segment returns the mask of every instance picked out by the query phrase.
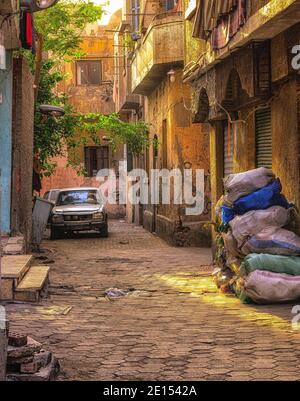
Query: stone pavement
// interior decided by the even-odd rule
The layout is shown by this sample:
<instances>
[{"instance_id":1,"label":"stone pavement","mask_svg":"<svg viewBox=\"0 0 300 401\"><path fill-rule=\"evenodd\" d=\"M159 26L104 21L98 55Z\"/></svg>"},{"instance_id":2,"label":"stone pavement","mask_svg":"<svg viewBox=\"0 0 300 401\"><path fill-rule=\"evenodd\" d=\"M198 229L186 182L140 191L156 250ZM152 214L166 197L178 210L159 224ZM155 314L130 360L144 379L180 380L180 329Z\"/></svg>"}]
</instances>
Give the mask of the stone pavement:
<instances>
[{"instance_id":1,"label":"stone pavement","mask_svg":"<svg viewBox=\"0 0 300 401\"><path fill-rule=\"evenodd\" d=\"M237 299L219 294L216 290L209 275L211 270L210 250L193 248L172 248L155 236L138 227L116 221L110 225L111 235L107 240L90 235L55 241L45 241L44 248L48 249L47 256L55 261L51 266L51 297L37 305L11 304L7 306L11 327L15 331L20 331L33 337L59 358L63 370L58 380L256 380L261 379L284 380L300 379L298 363L300 355L300 331L292 331L292 305L270 306L243 306ZM128 296L112 300L104 296L105 290L114 287L131 291Z\"/></svg>"}]
</instances>

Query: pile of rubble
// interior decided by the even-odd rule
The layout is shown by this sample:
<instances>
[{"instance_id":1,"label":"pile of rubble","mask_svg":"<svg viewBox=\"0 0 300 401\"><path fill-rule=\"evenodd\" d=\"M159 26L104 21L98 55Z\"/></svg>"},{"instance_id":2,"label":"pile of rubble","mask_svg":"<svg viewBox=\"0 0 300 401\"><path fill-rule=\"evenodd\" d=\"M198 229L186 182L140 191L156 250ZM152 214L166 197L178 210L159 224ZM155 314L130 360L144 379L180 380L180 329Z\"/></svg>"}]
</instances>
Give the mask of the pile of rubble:
<instances>
[{"instance_id":1,"label":"pile of rubble","mask_svg":"<svg viewBox=\"0 0 300 401\"><path fill-rule=\"evenodd\" d=\"M59 363L52 353L44 350L41 344L29 337L15 333L9 333L7 353L7 381L50 381L55 379L59 372L60 368Z\"/></svg>"}]
</instances>

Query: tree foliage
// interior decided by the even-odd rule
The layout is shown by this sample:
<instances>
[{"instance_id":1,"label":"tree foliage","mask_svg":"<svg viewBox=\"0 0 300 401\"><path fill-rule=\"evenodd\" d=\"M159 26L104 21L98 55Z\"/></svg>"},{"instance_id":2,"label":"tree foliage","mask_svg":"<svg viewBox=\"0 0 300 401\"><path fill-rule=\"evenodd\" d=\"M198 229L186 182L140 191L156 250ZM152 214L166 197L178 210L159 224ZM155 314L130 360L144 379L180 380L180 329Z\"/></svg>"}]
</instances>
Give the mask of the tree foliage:
<instances>
[{"instance_id":1,"label":"tree foliage","mask_svg":"<svg viewBox=\"0 0 300 401\"><path fill-rule=\"evenodd\" d=\"M94 114L80 115L69 102L66 94L59 94L56 89L58 84L64 79L61 67L61 63L73 60L83 55L80 48L82 40L82 33L87 24L95 22L101 18L103 11L102 7L89 0L65 0L59 2L54 6L42 12L36 13L35 22L37 33L37 53L34 59L27 51L27 55L35 75L36 99L35 128L34 142L35 152L39 157L43 174L50 175L54 172L56 165L53 161L54 157L64 155L68 157L68 164L75 168L79 174L84 173L78 151L79 146L88 144L92 138L94 144L99 144L99 131L104 130L107 135L107 141L115 151L119 145L126 143L129 150L136 154L141 154L152 143L148 138L148 127L144 122L132 123L122 122L117 114L106 116ZM60 106L66 110L63 118L45 117L37 110L40 104L50 104ZM43 59L43 52L48 52L50 59Z\"/></svg>"},{"instance_id":2,"label":"tree foliage","mask_svg":"<svg viewBox=\"0 0 300 401\"><path fill-rule=\"evenodd\" d=\"M148 125L141 121L134 123L126 123L120 120L119 114L114 113L109 115L91 114L84 115L77 113L73 106L69 103L68 98L65 94L60 94L55 91L56 86L65 78L62 73L54 69L56 62L53 60L49 59L42 62L41 76L37 102L37 109L40 104L50 104L59 106L65 108L65 114L62 118L46 117L37 111L35 114L34 143L35 153L39 155L40 162L44 175L50 175L55 171L56 164L52 159L57 156L68 156L68 165L73 167L80 174L84 174L85 172L81 165L81 161L78 152L78 148L87 144L92 140L95 145L100 145L100 139L99 132L104 131L107 137L107 140L114 152L121 144L127 144L128 150L137 155L141 154L149 147L152 142L148 137L149 128Z\"/></svg>"},{"instance_id":3,"label":"tree foliage","mask_svg":"<svg viewBox=\"0 0 300 401\"><path fill-rule=\"evenodd\" d=\"M35 19L36 28L39 35L43 36L43 51L50 51L52 57L62 58L66 57L78 57L82 38L81 36L83 31L87 24L96 22L97 20L101 19L103 12L103 7L95 4L94 2L87 0L63 0L65 1L60 1L54 6L36 14Z\"/></svg>"}]
</instances>

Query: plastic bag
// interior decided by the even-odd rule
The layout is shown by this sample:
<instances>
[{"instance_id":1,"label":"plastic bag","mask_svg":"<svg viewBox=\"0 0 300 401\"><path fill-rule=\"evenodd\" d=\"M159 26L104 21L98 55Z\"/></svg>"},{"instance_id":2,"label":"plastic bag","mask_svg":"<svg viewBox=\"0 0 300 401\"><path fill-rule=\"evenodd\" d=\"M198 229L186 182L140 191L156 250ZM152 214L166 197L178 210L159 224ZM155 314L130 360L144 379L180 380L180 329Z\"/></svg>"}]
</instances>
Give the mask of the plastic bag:
<instances>
[{"instance_id":1,"label":"plastic bag","mask_svg":"<svg viewBox=\"0 0 300 401\"><path fill-rule=\"evenodd\" d=\"M283 195L280 194L282 189L281 183L279 179L277 179L265 187L254 192L249 195L245 196L234 202L233 209L235 214L242 215L252 210L264 210L269 208L272 206L281 206L287 209L292 206Z\"/></svg>"},{"instance_id":2,"label":"plastic bag","mask_svg":"<svg viewBox=\"0 0 300 401\"><path fill-rule=\"evenodd\" d=\"M297 277L284 274L279 274L271 272L257 270L249 275L245 280L244 289L245 294L249 297L256 303L261 304L280 303L294 301L300 299L300 276Z\"/></svg>"},{"instance_id":3,"label":"plastic bag","mask_svg":"<svg viewBox=\"0 0 300 401\"><path fill-rule=\"evenodd\" d=\"M235 215L233 208L226 206L222 206L221 211L221 215L222 223L225 225L227 225L234 219Z\"/></svg>"},{"instance_id":4,"label":"plastic bag","mask_svg":"<svg viewBox=\"0 0 300 401\"><path fill-rule=\"evenodd\" d=\"M231 230L228 230L228 232L222 234L226 251L226 253L234 257L238 258L242 256L243 255L240 250L239 252L238 245L238 244L233 235Z\"/></svg>"},{"instance_id":5,"label":"plastic bag","mask_svg":"<svg viewBox=\"0 0 300 401\"><path fill-rule=\"evenodd\" d=\"M268 227L275 227L280 228L286 226L290 221L290 211L280 206L274 206L265 210L257 210L251 211L245 214L240 216L236 216L230 223L231 230L234 237L236 239L238 248L241 248L247 239L252 236L257 234L263 230Z\"/></svg>"},{"instance_id":6,"label":"plastic bag","mask_svg":"<svg viewBox=\"0 0 300 401\"><path fill-rule=\"evenodd\" d=\"M213 273L213 280L217 287L219 289L224 293L231 293L231 289L230 287L231 281L233 278L233 274L230 270L230 269L223 270L219 269L216 269Z\"/></svg>"},{"instance_id":7,"label":"plastic bag","mask_svg":"<svg viewBox=\"0 0 300 401\"><path fill-rule=\"evenodd\" d=\"M265 254L249 254L245 259L241 265L240 272L244 275L248 275L256 270L260 270L269 271L276 273L287 274L296 276L300 276L300 257L275 255Z\"/></svg>"},{"instance_id":8,"label":"plastic bag","mask_svg":"<svg viewBox=\"0 0 300 401\"><path fill-rule=\"evenodd\" d=\"M240 198L268 185L275 179L275 175L273 174L272 170L263 167L257 169L248 171L243 173L229 175L224 181L224 184L226 195L224 200L228 202L233 203Z\"/></svg>"},{"instance_id":9,"label":"plastic bag","mask_svg":"<svg viewBox=\"0 0 300 401\"><path fill-rule=\"evenodd\" d=\"M241 249L244 255L248 255L254 253L263 253L277 255L296 256L300 256L300 238L294 233L290 231L283 229L278 229L275 227L268 227L262 231L258 234L250 238Z\"/></svg>"}]
</instances>

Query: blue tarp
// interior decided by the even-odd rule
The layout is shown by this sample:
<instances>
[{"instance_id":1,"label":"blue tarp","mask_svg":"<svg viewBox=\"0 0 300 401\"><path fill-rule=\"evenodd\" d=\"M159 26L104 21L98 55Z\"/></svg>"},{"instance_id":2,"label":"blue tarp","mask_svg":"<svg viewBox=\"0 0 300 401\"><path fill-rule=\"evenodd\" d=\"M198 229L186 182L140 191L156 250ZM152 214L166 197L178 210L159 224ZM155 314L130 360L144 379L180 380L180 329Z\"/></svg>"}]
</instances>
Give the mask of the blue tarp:
<instances>
[{"instance_id":1,"label":"blue tarp","mask_svg":"<svg viewBox=\"0 0 300 401\"><path fill-rule=\"evenodd\" d=\"M264 210L270 207L275 206L281 206L287 209L292 206L287 200L281 193L282 187L280 180L276 179L275 181L263 188L256 191L251 194L241 198L234 203L233 208L235 214L242 215L252 210Z\"/></svg>"},{"instance_id":2,"label":"blue tarp","mask_svg":"<svg viewBox=\"0 0 300 401\"><path fill-rule=\"evenodd\" d=\"M280 180L276 179L270 184L265 187L258 190L254 192L235 201L232 208L227 206L222 206L222 222L225 224L229 224L236 214L241 215L253 210L264 210L269 208L273 206L281 206L287 209L288 208L294 206L287 201L287 199L281 194L282 186Z\"/></svg>"}]
</instances>

